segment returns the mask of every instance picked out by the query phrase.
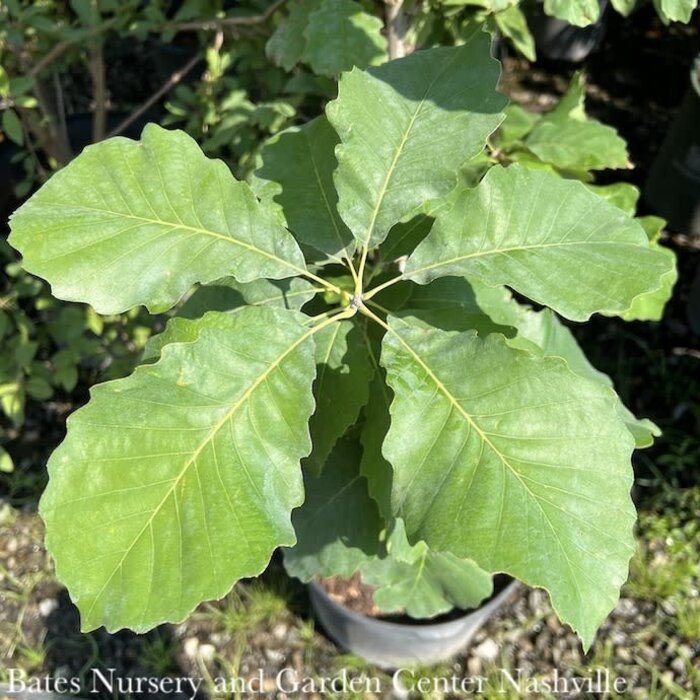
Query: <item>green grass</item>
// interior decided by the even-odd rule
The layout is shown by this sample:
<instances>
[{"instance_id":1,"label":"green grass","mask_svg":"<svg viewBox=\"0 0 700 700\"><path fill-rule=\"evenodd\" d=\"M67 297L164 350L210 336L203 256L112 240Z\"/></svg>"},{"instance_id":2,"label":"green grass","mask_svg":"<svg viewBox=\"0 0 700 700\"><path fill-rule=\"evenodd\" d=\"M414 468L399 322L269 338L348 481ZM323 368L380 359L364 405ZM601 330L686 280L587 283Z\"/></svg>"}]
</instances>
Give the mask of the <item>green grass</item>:
<instances>
[{"instance_id":1,"label":"green grass","mask_svg":"<svg viewBox=\"0 0 700 700\"><path fill-rule=\"evenodd\" d=\"M232 635L244 634L254 631L262 626L271 625L288 613L292 597L291 588L285 578L281 578L274 586L257 580L242 585L238 585L221 602L205 605L197 615Z\"/></svg>"},{"instance_id":2,"label":"green grass","mask_svg":"<svg viewBox=\"0 0 700 700\"><path fill-rule=\"evenodd\" d=\"M674 618L674 623L678 634L690 642L700 643L700 598L696 597L679 599L676 603L676 612Z\"/></svg>"},{"instance_id":3,"label":"green grass","mask_svg":"<svg viewBox=\"0 0 700 700\"><path fill-rule=\"evenodd\" d=\"M177 641L170 637L163 634L157 629L144 639L141 651L139 655L140 664L150 671L160 676L164 677L178 670L177 656L179 649L179 645Z\"/></svg>"}]
</instances>

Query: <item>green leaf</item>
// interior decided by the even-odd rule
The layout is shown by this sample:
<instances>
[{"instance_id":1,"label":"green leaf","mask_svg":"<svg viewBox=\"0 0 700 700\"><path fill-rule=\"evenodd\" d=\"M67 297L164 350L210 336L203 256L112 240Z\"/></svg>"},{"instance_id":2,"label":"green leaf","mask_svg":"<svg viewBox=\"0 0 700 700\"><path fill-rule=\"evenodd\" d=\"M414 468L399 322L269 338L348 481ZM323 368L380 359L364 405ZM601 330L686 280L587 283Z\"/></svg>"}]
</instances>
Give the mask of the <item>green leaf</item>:
<instances>
[{"instance_id":1,"label":"green leaf","mask_svg":"<svg viewBox=\"0 0 700 700\"><path fill-rule=\"evenodd\" d=\"M10 92L10 80L5 69L0 65L0 98L5 98L9 96Z\"/></svg>"},{"instance_id":2,"label":"green leaf","mask_svg":"<svg viewBox=\"0 0 700 700\"><path fill-rule=\"evenodd\" d=\"M238 282L232 278L223 278L210 284L199 286L177 311L177 317L198 318L208 311L217 311L228 312L236 310L245 305L268 305L297 310L313 298L316 292L321 290L302 278L294 278L282 280L256 280L245 283Z\"/></svg>"},{"instance_id":3,"label":"green leaf","mask_svg":"<svg viewBox=\"0 0 700 700\"><path fill-rule=\"evenodd\" d=\"M316 10L320 4L322 0L300 0L289 4L291 8L287 18L281 22L266 44L266 52L271 61L289 72L300 61L306 46L306 40L303 33L308 23L310 14Z\"/></svg>"},{"instance_id":4,"label":"green leaf","mask_svg":"<svg viewBox=\"0 0 700 700\"><path fill-rule=\"evenodd\" d=\"M387 57L387 41L382 34L383 24L380 19L364 11L361 5L353 0L322 0L316 9L309 15L307 27L304 31L306 42L302 60L309 64L315 73L336 78L341 72L349 70L355 66L361 69L382 63Z\"/></svg>"},{"instance_id":5,"label":"green leaf","mask_svg":"<svg viewBox=\"0 0 700 700\"><path fill-rule=\"evenodd\" d=\"M494 14L494 20L497 27L504 36L509 39L518 52L531 61L536 61L536 52L534 39L528 27L526 18L523 12L517 5L512 5L505 10Z\"/></svg>"},{"instance_id":6,"label":"green leaf","mask_svg":"<svg viewBox=\"0 0 700 700\"><path fill-rule=\"evenodd\" d=\"M478 299L471 285L463 278L450 277L437 279L425 286L414 285L404 313L413 316L432 326L446 330L454 330L458 331L475 330L481 335L498 332L506 336L513 336L514 319L510 318L502 322L496 320L485 312L485 308L489 308L484 299ZM484 298L495 297L500 301L505 291L503 288L492 288L480 286L480 293Z\"/></svg>"},{"instance_id":7,"label":"green leaf","mask_svg":"<svg viewBox=\"0 0 700 700\"><path fill-rule=\"evenodd\" d=\"M678 279L678 274L676 256L672 250L654 243L652 249L665 256L668 260L671 267L668 271L662 275L659 288L651 292L640 295L634 299L630 308L620 316L625 320L630 321L658 321L662 318L666 304L671 299L674 286Z\"/></svg>"},{"instance_id":8,"label":"green leaf","mask_svg":"<svg viewBox=\"0 0 700 700\"><path fill-rule=\"evenodd\" d=\"M28 396L37 401L47 401L53 394L53 389L47 380L38 376L33 376L28 378L25 385L25 389Z\"/></svg>"},{"instance_id":9,"label":"green leaf","mask_svg":"<svg viewBox=\"0 0 700 700\"><path fill-rule=\"evenodd\" d=\"M629 493L632 482L630 456L634 442L616 412L617 398L609 388L574 375L560 358L538 358L507 346L503 338L495 333L482 340L473 332L455 333L412 327L411 323L391 318L383 346L382 361L395 396L392 406L392 422L383 451L394 467L393 507L398 516L404 518L411 540L423 539L431 549L473 559L478 566L490 572L505 571L531 585L547 588L560 618L571 625L589 648L598 625L614 606L635 546L632 531L635 515Z\"/></svg>"},{"instance_id":10,"label":"green leaf","mask_svg":"<svg viewBox=\"0 0 700 700\"><path fill-rule=\"evenodd\" d=\"M181 131L169 131L149 123L139 143L119 136L90 147L52 178L12 216L10 242L24 255L24 268L50 281L54 295L63 299L89 302L99 313L118 313L143 303L154 312L171 307L196 282L209 282L229 274L244 283L259 278L278 279L297 275L305 270L304 257L290 234L276 222L273 212L260 205L247 184L235 180L223 162L207 159L191 138Z\"/></svg>"},{"instance_id":11,"label":"green leaf","mask_svg":"<svg viewBox=\"0 0 700 700\"><path fill-rule=\"evenodd\" d=\"M333 181L333 173L337 165L334 150L340 139L323 115L301 127L288 130L277 136L266 145L262 153L263 166L255 174L262 183L269 183L261 192L263 198L272 199L281 206L287 225L299 242L327 255L336 262L344 264L343 257L354 253L354 238L336 211L338 198Z\"/></svg>"},{"instance_id":12,"label":"green leaf","mask_svg":"<svg viewBox=\"0 0 700 700\"><path fill-rule=\"evenodd\" d=\"M611 4L616 11L625 17L629 16L636 7L639 0L611 0Z\"/></svg>"},{"instance_id":13,"label":"green leaf","mask_svg":"<svg viewBox=\"0 0 700 700\"><path fill-rule=\"evenodd\" d=\"M406 266L405 277L422 284L442 276L467 276L492 286L504 284L574 320L585 320L594 312L621 314L629 309L636 296L659 289L661 277L672 267L666 256L650 248L646 235L639 225L616 208L587 190L583 184L513 165L508 168L493 167L476 189L463 191L451 211L438 216L431 232L410 257Z\"/></svg>"},{"instance_id":14,"label":"green leaf","mask_svg":"<svg viewBox=\"0 0 700 700\"><path fill-rule=\"evenodd\" d=\"M341 76L338 99L327 106L327 116L343 142L335 149L339 164L335 177L339 200L339 213L361 245L376 246L384 240L392 226L425 202L446 194L456 185L458 168L482 149L488 136L499 124L505 99L494 90L500 73L497 64L490 56L490 38L479 31L463 46L422 51L365 72L354 70Z\"/></svg>"},{"instance_id":15,"label":"green leaf","mask_svg":"<svg viewBox=\"0 0 700 700\"><path fill-rule=\"evenodd\" d=\"M290 309L298 309L314 295L314 287L308 282L299 278L278 281L258 280L247 283L239 283L229 278L224 278L216 283L199 287L178 312L177 316L169 320L164 331L149 338L143 351L142 362L152 361L159 358L163 347L172 343L191 342L198 338L201 331L218 324L226 329L228 321L221 315L238 313L249 306L269 306Z\"/></svg>"},{"instance_id":16,"label":"green leaf","mask_svg":"<svg viewBox=\"0 0 700 700\"><path fill-rule=\"evenodd\" d=\"M420 541L413 545L409 544L403 521L397 518L387 544L387 552L384 558L371 560L362 566L362 578L365 583L377 586L373 600L384 613L404 612L413 618L429 618L448 611L455 607L466 609L475 608L492 593L492 577L469 559L461 559L449 553L445 554L431 551L424 541Z\"/></svg>"},{"instance_id":17,"label":"green leaf","mask_svg":"<svg viewBox=\"0 0 700 700\"><path fill-rule=\"evenodd\" d=\"M594 120L580 121L575 119L547 118L537 123L524 141L525 146L540 159L561 169L576 170L593 170L609 168L626 168L628 164L628 155L625 141L617 133L613 128Z\"/></svg>"},{"instance_id":18,"label":"green leaf","mask_svg":"<svg viewBox=\"0 0 700 700\"><path fill-rule=\"evenodd\" d=\"M360 329L355 322L346 320L328 326L316 335L316 357L317 370L314 392L316 409L310 421L313 450L304 465L314 473L320 473L335 443L357 419L361 409L367 403L373 370L369 360Z\"/></svg>"},{"instance_id":19,"label":"green leaf","mask_svg":"<svg viewBox=\"0 0 700 700\"><path fill-rule=\"evenodd\" d=\"M547 113L544 117L546 119L557 119L561 118L572 119L579 121L587 121L588 119L585 109L586 87L585 75L580 71L577 71L572 77L571 81L568 88L554 108Z\"/></svg>"},{"instance_id":20,"label":"green leaf","mask_svg":"<svg viewBox=\"0 0 700 700\"><path fill-rule=\"evenodd\" d=\"M195 342L168 345L158 363L139 367L132 376L95 387L89 404L69 417L67 438L50 458L50 480L39 507L47 529L46 544L56 562L57 574L81 612L84 632L105 625L110 632L125 626L141 632L165 621L181 621L200 601L224 596L238 578L256 575L264 569L275 547L295 543L290 514L304 500L299 460L310 452L311 445L306 423L314 407L311 389L314 373L312 331L301 325L298 313L270 308L249 308L238 314L212 316L212 327L202 331Z\"/></svg>"},{"instance_id":21,"label":"green leaf","mask_svg":"<svg viewBox=\"0 0 700 700\"><path fill-rule=\"evenodd\" d=\"M509 104L504 111L505 118L496 135L496 140L499 145L505 148L511 147L519 144L520 140L530 132L542 117L540 115L527 111L517 104Z\"/></svg>"},{"instance_id":22,"label":"green leaf","mask_svg":"<svg viewBox=\"0 0 700 700\"><path fill-rule=\"evenodd\" d=\"M638 188L628 183L621 182L608 185L593 185L587 184L588 189L592 191L623 211L631 217L635 214L640 192Z\"/></svg>"},{"instance_id":23,"label":"green leaf","mask_svg":"<svg viewBox=\"0 0 700 700\"><path fill-rule=\"evenodd\" d=\"M676 21L686 23L690 21L693 12L697 6L697 0L654 0L654 5L661 19L666 23Z\"/></svg>"},{"instance_id":24,"label":"green leaf","mask_svg":"<svg viewBox=\"0 0 700 700\"><path fill-rule=\"evenodd\" d=\"M21 121L17 114L14 110L7 108L2 113L2 130L10 140L21 146L24 142L24 134Z\"/></svg>"},{"instance_id":25,"label":"green leaf","mask_svg":"<svg viewBox=\"0 0 700 700\"><path fill-rule=\"evenodd\" d=\"M0 473L12 473L14 470L14 463L10 455L4 448L0 446Z\"/></svg>"},{"instance_id":26,"label":"green leaf","mask_svg":"<svg viewBox=\"0 0 700 700\"><path fill-rule=\"evenodd\" d=\"M25 396L24 384L18 380L0 384L0 411L18 427L24 422Z\"/></svg>"},{"instance_id":27,"label":"green leaf","mask_svg":"<svg viewBox=\"0 0 700 700\"><path fill-rule=\"evenodd\" d=\"M650 242L655 243L659 242L661 235L667 224L666 220L660 217L651 215L646 215L648 216L636 217L636 221L640 224L645 231Z\"/></svg>"},{"instance_id":28,"label":"green leaf","mask_svg":"<svg viewBox=\"0 0 700 700\"><path fill-rule=\"evenodd\" d=\"M600 12L599 0L544 0L544 9L546 14L550 15L576 26L583 27L590 25L598 20Z\"/></svg>"},{"instance_id":29,"label":"green leaf","mask_svg":"<svg viewBox=\"0 0 700 700\"><path fill-rule=\"evenodd\" d=\"M382 445L390 424L390 409L393 393L386 383L386 374L379 364L380 344L382 338L376 338L375 327L364 323L361 327L367 353L374 370L374 375L370 385L369 396L364 415L364 422L360 439L363 448L360 464L360 471L367 481L369 494L378 505L382 516L389 520L392 515L391 502L392 468L382 455Z\"/></svg>"},{"instance_id":30,"label":"green leaf","mask_svg":"<svg viewBox=\"0 0 700 700\"><path fill-rule=\"evenodd\" d=\"M292 521L298 542L293 548L284 550L285 568L289 574L307 582L317 576L326 577L336 576L349 577L370 557L376 555L383 524L375 504L368 495L366 481L358 472L360 451L356 442L341 439L335 446L319 478L305 472L304 481L306 496L304 504L292 514Z\"/></svg>"}]
</instances>

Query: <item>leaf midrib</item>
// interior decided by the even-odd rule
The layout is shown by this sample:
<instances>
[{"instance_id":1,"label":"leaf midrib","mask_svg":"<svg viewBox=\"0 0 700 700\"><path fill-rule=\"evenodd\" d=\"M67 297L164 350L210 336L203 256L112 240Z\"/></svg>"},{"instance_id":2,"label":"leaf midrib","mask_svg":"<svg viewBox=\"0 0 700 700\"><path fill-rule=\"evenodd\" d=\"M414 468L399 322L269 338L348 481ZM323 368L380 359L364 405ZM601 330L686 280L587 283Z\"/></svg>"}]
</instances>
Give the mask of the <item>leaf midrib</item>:
<instances>
[{"instance_id":1,"label":"leaf midrib","mask_svg":"<svg viewBox=\"0 0 700 700\"><path fill-rule=\"evenodd\" d=\"M390 166L380 189L378 198L374 209L363 245L368 247L372 239L381 207L387 192L389 184L393 176L409 136L428 96L436 83L455 61L457 57L456 53L451 60L447 61L440 71L439 70L427 87L410 120L408 125L403 133L402 138L396 150Z\"/></svg>"},{"instance_id":2,"label":"leaf midrib","mask_svg":"<svg viewBox=\"0 0 700 700\"><path fill-rule=\"evenodd\" d=\"M470 259L482 257L492 256L514 252L530 250L539 250L547 248L556 248L581 245L610 246L614 247L627 246L643 247L632 242L622 241L573 241L567 242L540 244L522 245L505 248L496 248L458 256L444 260L412 270L406 272L405 277L410 279L413 276L431 270Z\"/></svg>"},{"instance_id":3,"label":"leaf midrib","mask_svg":"<svg viewBox=\"0 0 700 700\"><path fill-rule=\"evenodd\" d=\"M161 219L157 219L100 208L83 205L67 205L63 203L43 201L40 205L67 208L74 210L83 210L142 222L146 224L152 224L165 227L174 230L180 229L209 236L241 247L273 260L293 270L299 274L304 274L307 270L249 243L243 241L229 234L224 234L204 228L197 227L182 223L172 223Z\"/></svg>"}]
</instances>

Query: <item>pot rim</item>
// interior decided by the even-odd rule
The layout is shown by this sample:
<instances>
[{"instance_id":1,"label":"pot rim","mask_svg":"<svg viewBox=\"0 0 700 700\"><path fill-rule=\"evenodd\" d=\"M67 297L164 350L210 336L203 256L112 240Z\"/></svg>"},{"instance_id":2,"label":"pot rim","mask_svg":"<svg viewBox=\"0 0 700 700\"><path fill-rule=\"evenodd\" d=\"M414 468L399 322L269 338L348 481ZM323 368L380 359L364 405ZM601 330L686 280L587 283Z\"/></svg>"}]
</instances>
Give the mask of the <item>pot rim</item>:
<instances>
[{"instance_id":1,"label":"pot rim","mask_svg":"<svg viewBox=\"0 0 700 700\"><path fill-rule=\"evenodd\" d=\"M385 630L398 631L410 629L435 630L442 630L459 623L473 614L497 607L508 598L524 586L520 581L513 579L500 591L478 607L467 611L462 611L462 615L446 621L431 623L400 623L383 620L357 612L333 599L317 581L312 580L308 584L316 594L322 597L325 601L348 617L361 624L378 626Z\"/></svg>"}]
</instances>

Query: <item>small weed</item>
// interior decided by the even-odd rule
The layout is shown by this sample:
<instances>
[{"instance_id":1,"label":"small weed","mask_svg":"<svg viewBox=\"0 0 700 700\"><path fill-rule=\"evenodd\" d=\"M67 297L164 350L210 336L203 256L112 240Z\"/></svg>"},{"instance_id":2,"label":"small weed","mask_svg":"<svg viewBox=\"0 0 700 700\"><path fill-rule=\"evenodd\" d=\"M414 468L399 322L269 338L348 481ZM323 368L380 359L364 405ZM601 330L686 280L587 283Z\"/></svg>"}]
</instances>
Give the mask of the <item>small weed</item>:
<instances>
[{"instance_id":1,"label":"small weed","mask_svg":"<svg viewBox=\"0 0 700 700\"><path fill-rule=\"evenodd\" d=\"M291 595L286 589L283 583L272 586L260 581L254 581L236 586L232 592L219 603L206 606L201 614L202 618L209 620L227 632L233 635L250 633L262 626L272 624L288 613Z\"/></svg>"},{"instance_id":2,"label":"small weed","mask_svg":"<svg viewBox=\"0 0 700 700\"><path fill-rule=\"evenodd\" d=\"M177 656L178 650L178 645L175 640L156 631L145 638L142 647L140 654L140 663L147 669L160 676L166 676L173 672L178 670Z\"/></svg>"},{"instance_id":3,"label":"small weed","mask_svg":"<svg viewBox=\"0 0 700 700\"><path fill-rule=\"evenodd\" d=\"M676 604L676 612L674 622L674 626L681 637L690 642L700 642L700 598L694 597L679 599Z\"/></svg>"}]
</instances>

